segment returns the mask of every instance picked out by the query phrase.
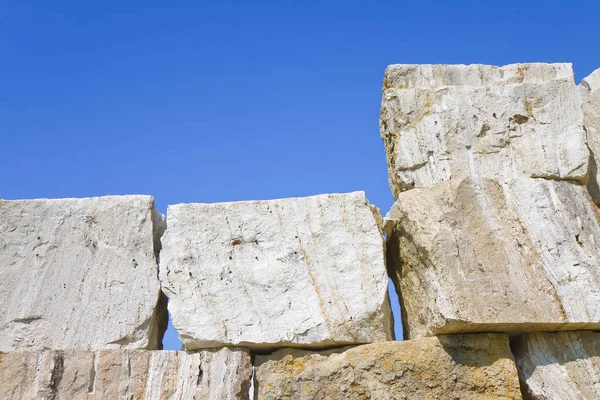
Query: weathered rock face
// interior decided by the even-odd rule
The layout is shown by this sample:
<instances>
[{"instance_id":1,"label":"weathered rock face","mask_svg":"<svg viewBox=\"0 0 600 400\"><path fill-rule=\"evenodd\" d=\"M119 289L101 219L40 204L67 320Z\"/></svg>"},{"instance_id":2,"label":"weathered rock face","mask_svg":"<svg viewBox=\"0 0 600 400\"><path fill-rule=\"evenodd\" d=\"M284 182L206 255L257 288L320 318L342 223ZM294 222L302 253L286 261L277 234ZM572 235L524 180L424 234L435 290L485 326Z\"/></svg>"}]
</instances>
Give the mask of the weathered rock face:
<instances>
[{"instance_id":1,"label":"weathered rock face","mask_svg":"<svg viewBox=\"0 0 600 400\"><path fill-rule=\"evenodd\" d=\"M154 209L152 196L110 196L106 197L80 199L0 201L0 312L0 351L51 349L160 348L162 333L166 327L166 305L160 289L154 243L160 227L161 216Z\"/></svg>"},{"instance_id":2,"label":"weathered rock face","mask_svg":"<svg viewBox=\"0 0 600 400\"><path fill-rule=\"evenodd\" d=\"M248 399L252 369L250 356L247 350L223 348L195 353L167 351L126 350L80 351L71 350L63 351L20 352L0 354L0 399L5 400L37 398L44 399L187 399Z\"/></svg>"},{"instance_id":3,"label":"weathered rock face","mask_svg":"<svg viewBox=\"0 0 600 400\"><path fill-rule=\"evenodd\" d=\"M387 294L387 277L383 256L383 238L378 226L379 210L373 211L362 191L348 194L322 195L304 198L212 204L184 204L168 207L168 227L162 240L161 265L161 283L170 300L169 307L174 324L186 348L191 349L224 345L240 345L255 348L268 348L299 345L307 347L321 347L343 344L371 342L391 339L391 316Z\"/></svg>"},{"instance_id":4,"label":"weathered rock face","mask_svg":"<svg viewBox=\"0 0 600 400\"><path fill-rule=\"evenodd\" d=\"M507 336L499 334L480 334L433 337L401 342L388 342L369 344L347 349L330 350L317 353L291 349L279 350L270 356L256 356L255 399L427 399L521 399L519 383Z\"/></svg>"},{"instance_id":5,"label":"weathered rock face","mask_svg":"<svg viewBox=\"0 0 600 400\"><path fill-rule=\"evenodd\" d=\"M512 345L523 388L524 396L529 399L560 400L578 400L585 399L594 400L600 398L600 333L588 331L578 332L536 333L527 334L513 340Z\"/></svg>"},{"instance_id":6,"label":"weathered rock face","mask_svg":"<svg viewBox=\"0 0 600 400\"><path fill-rule=\"evenodd\" d=\"M591 152L590 163L590 179L588 184L588 188L596 204L600 205L600 171L598 170L600 163L600 68L581 81L580 87L583 99L583 114L588 146Z\"/></svg>"},{"instance_id":7,"label":"weathered rock face","mask_svg":"<svg viewBox=\"0 0 600 400\"><path fill-rule=\"evenodd\" d=\"M458 179L476 175L485 178L498 178L505 181L518 177L540 177L578 180L584 182L587 176L589 154L585 144L585 133L582 127L581 96L574 82L571 64L515 64L502 67L483 65L392 65L387 68L383 87L380 126L386 150L390 184L395 197L402 191L416 187L429 186L451 178Z\"/></svg>"},{"instance_id":8,"label":"weathered rock face","mask_svg":"<svg viewBox=\"0 0 600 400\"><path fill-rule=\"evenodd\" d=\"M523 331L600 328L600 214L583 185L544 179L519 178L508 184L486 179L470 179L446 181L428 188L415 189L402 193L386 219L389 237L387 250L388 266L401 298L405 339L444 333L490 331L519 332Z\"/></svg>"}]
</instances>

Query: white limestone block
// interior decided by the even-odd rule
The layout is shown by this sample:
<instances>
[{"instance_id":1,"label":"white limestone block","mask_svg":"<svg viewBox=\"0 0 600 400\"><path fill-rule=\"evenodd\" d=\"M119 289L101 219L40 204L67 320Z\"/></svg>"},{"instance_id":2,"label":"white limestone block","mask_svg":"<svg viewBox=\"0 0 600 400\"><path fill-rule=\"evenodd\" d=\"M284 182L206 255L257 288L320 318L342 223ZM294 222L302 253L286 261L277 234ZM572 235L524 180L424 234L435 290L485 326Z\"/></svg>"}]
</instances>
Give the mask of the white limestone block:
<instances>
[{"instance_id":1,"label":"white limestone block","mask_svg":"<svg viewBox=\"0 0 600 400\"><path fill-rule=\"evenodd\" d=\"M363 192L264 201L252 201L210 204L181 204L168 207L168 226L162 241L160 277L164 292L170 298L169 307L174 325L186 349L236 345L257 348L271 348L287 346L320 347L387 340L392 337L391 316L387 294L387 276L383 255L384 245L379 226L380 214L368 202Z\"/></svg>"},{"instance_id":2,"label":"white limestone block","mask_svg":"<svg viewBox=\"0 0 600 400\"><path fill-rule=\"evenodd\" d=\"M453 178L458 180L468 177L494 178L506 181L519 177L569 179L583 182L587 180L589 154L584 133L581 95L574 82L571 64L535 64L516 64L499 67L484 65L392 65L387 68L384 79L380 123L381 133L386 151L390 185L396 199L400 192L416 187L428 186Z\"/></svg>"},{"instance_id":3,"label":"white limestone block","mask_svg":"<svg viewBox=\"0 0 600 400\"><path fill-rule=\"evenodd\" d=\"M458 181L451 180L426 188L419 188L401 193L386 219L388 235L387 260L402 303L404 337L409 338L459 332L508 332L572 330L579 329L600 329L600 214L583 185L570 182L528 178L519 178L508 184L491 179L476 180L468 178Z\"/></svg>"},{"instance_id":4,"label":"white limestone block","mask_svg":"<svg viewBox=\"0 0 600 400\"><path fill-rule=\"evenodd\" d=\"M165 300L160 291L156 255L162 216L154 210L153 198L149 196L109 196L94 198L71 199L0 201L0 312L0 352L20 350L55 349L161 348L162 333L166 327L166 311Z\"/></svg>"}]
</instances>

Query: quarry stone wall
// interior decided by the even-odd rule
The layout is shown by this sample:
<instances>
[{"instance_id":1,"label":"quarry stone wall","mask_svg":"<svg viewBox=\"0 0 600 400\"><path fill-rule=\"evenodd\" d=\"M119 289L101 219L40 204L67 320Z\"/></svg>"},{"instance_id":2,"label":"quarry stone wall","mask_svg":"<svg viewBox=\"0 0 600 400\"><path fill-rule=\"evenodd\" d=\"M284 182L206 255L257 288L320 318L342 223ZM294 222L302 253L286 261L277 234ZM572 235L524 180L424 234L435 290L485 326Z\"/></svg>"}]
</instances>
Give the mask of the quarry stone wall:
<instances>
[{"instance_id":1,"label":"quarry stone wall","mask_svg":"<svg viewBox=\"0 0 600 400\"><path fill-rule=\"evenodd\" d=\"M380 124L395 205L384 215L360 192L263 201L171 205L165 217L156 210L152 196L113 196L79 199L0 200L0 399L562 399L600 399L600 318L600 172L600 69L576 86L571 65L533 63L498 67L482 65L389 65L384 76ZM400 300L405 341L395 342L387 279L391 277ZM161 342L167 323L167 307L183 345L182 351L161 351Z\"/></svg>"}]
</instances>

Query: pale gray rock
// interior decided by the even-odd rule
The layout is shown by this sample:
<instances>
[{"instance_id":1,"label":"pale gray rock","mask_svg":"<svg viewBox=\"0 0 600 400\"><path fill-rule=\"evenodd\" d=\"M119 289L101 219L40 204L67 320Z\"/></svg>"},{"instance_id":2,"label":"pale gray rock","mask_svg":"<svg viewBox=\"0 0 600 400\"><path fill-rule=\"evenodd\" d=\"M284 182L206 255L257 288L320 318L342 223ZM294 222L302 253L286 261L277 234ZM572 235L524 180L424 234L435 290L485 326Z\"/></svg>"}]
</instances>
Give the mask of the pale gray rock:
<instances>
[{"instance_id":1,"label":"pale gray rock","mask_svg":"<svg viewBox=\"0 0 600 400\"><path fill-rule=\"evenodd\" d=\"M476 175L482 178L496 178L507 182L518 177L538 177L587 181L589 153L583 128L582 103L580 92L574 82L571 64L535 64L516 64L499 67L484 65L392 65L387 68L384 79L380 123L381 133L386 151L390 185L395 197L401 192L416 187L429 186L451 178L458 179Z\"/></svg>"},{"instance_id":2,"label":"pale gray rock","mask_svg":"<svg viewBox=\"0 0 600 400\"><path fill-rule=\"evenodd\" d=\"M166 301L160 290L156 256L161 217L155 210L152 196L108 196L95 198L71 199L0 201L0 312L0 351L51 349L161 348L162 334L166 328Z\"/></svg>"},{"instance_id":3,"label":"pale gray rock","mask_svg":"<svg viewBox=\"0 0 600 400\"><path fill-rule=\"evenodd\" d=\"M435 399L494 400L521 399L518 376L509 345L508 336L500 334L478 334L434 337L400 342L382 342L347 348L317 352L292 349L282 349L270 355L256 357L255 393L256 400L278 399L375 399L380 400L407 399L431 400Z\"/></svg>"},{"instance_id":4,"label":"pale gray rock","mask_svg":"<svg viewBox=\"0 0 600 400\"><path fill-rule=\"evenodd\" d=\"M591 154L590 159L590 174L588 188L592 197L597 205L600 205L600 171L597 169L600 164L600 69L598 69L589 76L583 79L580 85L583 102L583 114L588 146Z\"/></svg>"},{"instance_id":5,"label":"pale gray rock","mask_svg":"<svg viewBox=\"0 0 600 400\"><path fill-rule=\"evenodd\" d=\"M271 348L289 346L317 347L388 340L392 338L392 321L387 294L387 276L383 257L384 243L379 227L380 215L368 202L363 192L274 200L208 204L182 204L168 207L168 226L162 241L160 280L167 295L173 323L185 347L191 349L236 345L254 348Z\"/></svg>"},{"instance_id":6,"label":"pale gray rock","mask_svg":"<svg viewBox=\"0 0 600 400\"><path fill-rule=\"evenodd\" d=\"M500 183L494 179L468 179L445 181L431 187L415 189L401 193L385 221L388 234L387 263L401 298L405 339L447 333L488 331L501 332L546 331L600 328L600 214L583 185L570 182L519 177L510 183Z\"/></svg>"},{"instance_id":7,"label":"pale gray rock","mask_svg":"<svg viewBox=\"0 0 600 400\"><path fill-rule=\"evenodd\" d=\"M595 400L600 398L600 333L587 331L553 333L543 332L525 334L521 337L512 340L511 346L513 350L521 381L525 398L533 400Z\"/></svg>"},{"instance_id":8,"label":"pale gray rock","mask_svg":"<svg viewBox=\"0 0 600 400\"><path fill-rule=\"evenodd\" d=\"M147 399L204 399L211 400L234 399L248 399L252 369L250 354L246 349L224 348L191 353L171 351L126 350L80 351L76 350L0 353L0 400L27 399Z\"/></svg>"}]
</instances>

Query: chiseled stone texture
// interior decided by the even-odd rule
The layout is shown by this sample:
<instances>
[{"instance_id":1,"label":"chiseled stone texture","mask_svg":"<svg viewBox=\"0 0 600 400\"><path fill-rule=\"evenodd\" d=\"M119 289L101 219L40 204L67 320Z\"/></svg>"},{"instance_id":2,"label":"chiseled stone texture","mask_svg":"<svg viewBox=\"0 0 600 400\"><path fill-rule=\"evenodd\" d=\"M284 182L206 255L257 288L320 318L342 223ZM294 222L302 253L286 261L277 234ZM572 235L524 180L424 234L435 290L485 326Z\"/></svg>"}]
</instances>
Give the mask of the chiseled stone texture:
<instances>
[{"instance_id":1,"label":"chiseled stone texture","mask_svg":"<svg viewBox=\"0 0 600 400\"><path fill-rule=\"evenodd\" d=\"M155 252L158 252L158 236L164 222L160 213L156 212L152 196L109 196L93 198L71 199L44 199L9 201L0 200L0 311L0 351L52 349L80 349L137 348L160 349L162 334L166 328L166 300L161 293Z\"/></svg>"},{"instance_id":2,"label":"chiseled stone texture","mask_svg":"<svg viewBox=\"0 0 600 400\"><path fill-rule=\"evenodd\" d=\"M387 263L401 298L405 339L445 333L489 331L516 333L526 331L590 329L600 329L600 214L583 185L562 181L527 178L519 178L508 184L489 179L478 180L467 178L457 182L453 180L440 183L431 187L415 189L402 193L386 218L386 230L389 235L387 250Z\"/></svg>"},{"instance_id":3,"label":"chiseled stone texture","mask_svg":"<svg viewBox=\"0 0 600 400\"><path fill-rule=\"evenodd\" d=\"M590 179L588 185L590 193L596 204L600 205L600 171L597 169L600 164L600 68L581 81L580 85L583 102L583 110L584 126L586 130L587 142L591 153L590 162Z\"/></svg>"},{"instance_id":4,"label":"chiseled stone texture","mask_svg":"<svg viewBox=\"0 0 600 400\"><path fill-rule=\"evenodd\" d=\"M539 333L525 334L511 342L523 389L524 398L534 400L596 400L600 398L600 333L588 331L577 332Z\"/></svg>"},{"instance_id":5,"label":"chiseled stone texture","mask_svg":"<svg viewBox=\"0 0 600 400\"><path fill-rule=\"evenodd\" d=\"M541 177L578 180L584 182L587 178L589 153L585 143L580 92L575 84L571 64L516 64L500 67L485 65L391 65L386 70L384 82L380 121L381 135L385 144L390 184L395 197L401 192L416 187L429 186L451 178L459 179L476 174L482 177L510 180L516 177Z\"/></svg>"},{"instance_id":6,"label":"chiseled stone texture","mask_svg":"<svg viewBox=\"0 0 600 400\"><path fill-rule=\"evenodd\" d=\"M208 348L223 345L236 345L254 348L302 347L321 348L327 346L388 340L392 338L392 319L387 296L387 276L383 256L384 245L380 225L381 217L378 210L370 205L363 192L286 199L209 204L181 204L168 207L168 226L162 241L160 278L165 292L170 299L169 306L173 323L186 349Z\"/></svg>"},{"instance_id":7,"label":"chiseled stone texture","mask_svg":"<svg viewBox=\"0 0 600 400\"><path fill-rule=\"evenodd\" d=\"M79 351L76 350L0 353L0 400L27 399L140 399L215 399L248 399L252 369L250 354L246 349L223 348L192 353L169 351L127 350Z\"/></svg>"},{"instance_id":8,"label":"chiseled stone texture","mask_svg":"<svg viewBox=\"0 0 600 400\"><path fill-rule=\"evenodd\" d=\"M255 399L376 399L380 400L397 399L481 399L521 399L518 377L506 334L477 334L433 337L400 342L383 342L342 349L314 352L292 349L281 349L270 356L256 356Z\"/></svg>"}]
</instances>

